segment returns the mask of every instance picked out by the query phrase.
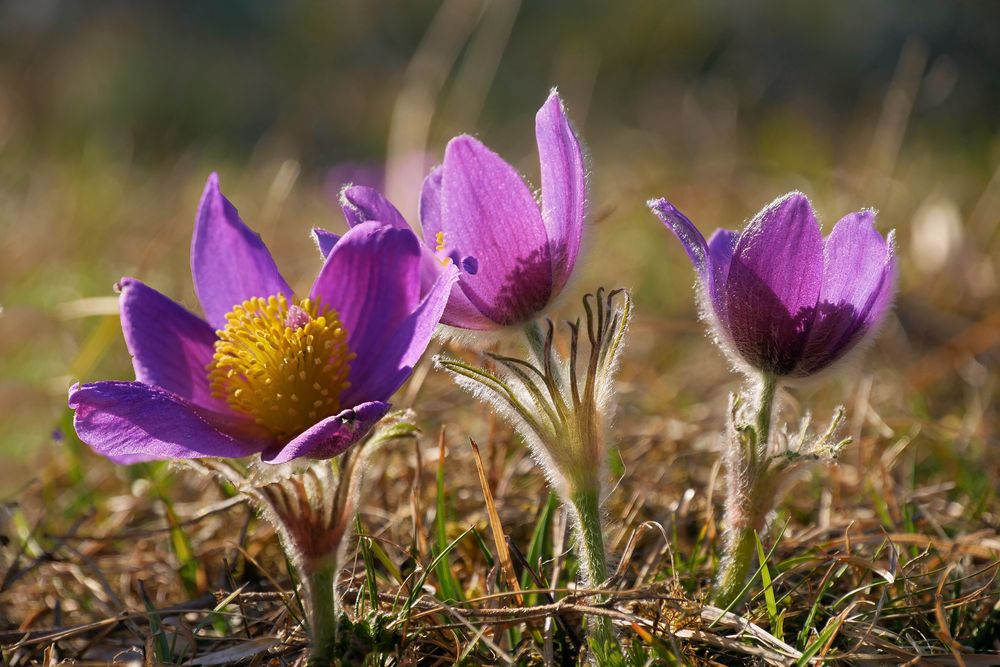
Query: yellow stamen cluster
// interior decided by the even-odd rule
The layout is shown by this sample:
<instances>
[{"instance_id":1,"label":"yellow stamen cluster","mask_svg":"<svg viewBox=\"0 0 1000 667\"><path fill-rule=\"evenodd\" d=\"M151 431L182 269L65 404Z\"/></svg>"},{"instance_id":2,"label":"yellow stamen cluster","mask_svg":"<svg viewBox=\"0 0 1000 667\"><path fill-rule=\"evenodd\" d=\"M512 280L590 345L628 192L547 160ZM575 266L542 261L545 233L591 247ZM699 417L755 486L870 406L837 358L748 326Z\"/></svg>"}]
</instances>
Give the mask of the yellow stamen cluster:
<instances>
[{"instance_id":1,"label":"yellow stamen cluster","mask_svg":"<svg viewBox=\"0 0 1000 667\"><path fill-rule=\"evenodd\" d=\"M436 244L435 249L436 252L443 252L446 250L445 231L438 231L435 236L435 240ZM442 266L447 266L451 261L450 256L438 259Z\"/></svg>"},{"instance_id":2,"label":"yellow stamen cluster","mask_svg":"<svg viewBox=\"0 0 1000 667\"><path fill-rule=\"evenodd\" d=\"M350 361L356 356L348 350L346 332L339 321L337 311L306 298L291 305L284 295L265 298L256 297L243 302L228 313L226 327L219 331L212 363L208 366L208 375L213 396L223 398L235 411L248 415L280 439L292 438L322 419L340 412L340 397L349 386Z\"/></svg>"}]
</instances>

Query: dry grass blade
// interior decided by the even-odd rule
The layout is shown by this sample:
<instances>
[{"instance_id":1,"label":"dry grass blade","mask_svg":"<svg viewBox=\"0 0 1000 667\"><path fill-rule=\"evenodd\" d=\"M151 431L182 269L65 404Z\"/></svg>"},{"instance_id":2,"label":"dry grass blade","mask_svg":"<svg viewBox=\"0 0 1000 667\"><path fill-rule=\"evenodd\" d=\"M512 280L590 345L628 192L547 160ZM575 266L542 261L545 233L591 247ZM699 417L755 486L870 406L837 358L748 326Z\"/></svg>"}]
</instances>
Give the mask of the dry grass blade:
<instances>
[{"instance_id":1,"label":"dry grass blade","mask_svg":"<svg viewBox=\"0 0 1000 667\"><path fill-rule=\"evenodd\" d=\"M506 538L482 461L477 443L470 439L473 454L486 506L487 513L500 567L509 588L515 594L515 599L519 605L524 605L523 597L520 593L520 588L512 562Z\"/></svg>"},{"instance_id":2,"label":"dry grass blade","mask_svg":"<svg viewBox=\"0 0 1000 667\"><path fill-rule=\"evenodd\" d=\"M946 567L939 580L934 595L934 611L938 626L938 635L952 653L959 667L966 667L966 664L961 654L962 650L962 646L954 639L949 629L949 622L945 614L943 606L943 589L948 580L949 575L955 569L955 564L951 563Z\"/></svg>"},{"instance_id":3,"label":"dry grass blade","mask_svg":"<svg viewBox=\"0 0 1000 667\"><path fill-rule=\"evenodd\" d=\"M654 521L648 521L641 524L633 530L623 552L614 576L614 580L620 580L625 574L631 563L632 556L641 537L647 532L656 529L663 538L663 550L669 550L670 541L665 530L662 525Z\"/></svg>"}]
</instances>

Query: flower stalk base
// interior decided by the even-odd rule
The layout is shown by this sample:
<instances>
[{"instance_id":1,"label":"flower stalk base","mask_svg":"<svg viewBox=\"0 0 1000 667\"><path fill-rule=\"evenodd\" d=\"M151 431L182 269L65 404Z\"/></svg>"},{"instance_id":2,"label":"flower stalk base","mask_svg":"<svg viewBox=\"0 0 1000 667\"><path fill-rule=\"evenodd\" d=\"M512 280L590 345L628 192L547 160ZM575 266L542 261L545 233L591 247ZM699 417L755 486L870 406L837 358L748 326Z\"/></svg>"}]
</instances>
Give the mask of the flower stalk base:
<instances>
[{"instance_id":1,"label":"flower stalk base","mask_svg":"<svg viewBox=\"0 0 1000 667\"><path fill-rule=\"evenodd\" d=\"M731 416L733 425L726 464L726 480L728 493L724 517L725 537L723 556L711 598L714 605L728 610L743 601L748 578L756 561L757 534L764 530L766 517L771 505L767 502L768 486L770 461L769 445L775 395L777 391L777 378L765 374L758 392L758 406L752 425L737 425L735 414Z\"/></svg>"},{"instance_id":2,"label":"flower stalk base","mask_svg":"<svg viewBox=\"0 0 1000 667\"><path fill-rule=\"evenodd\" d=\"M582 583L586 589L598 589L608 577L601 508L610 428L614 403L614 377L631 314L631 299L625 290L598 290L582 299L587 320L569 322L569 353L567 357L554 350L555 325L550 321L529 323L523 327L527 352L526 359L487 352L496 367L489 370L455 359L437 358L438 365L453 374L458 383L489 403L519 431L548 480L573 516ZM599 616L587 619L587 629L596 656L619 651L610 619ZM598 595L597 602L604 602L606 597Z\"/></svg>"},{"instance_id":3,"label":"flower stalk base","mask_svg":"<svg viewBox=\"0 0 1000 667\"><path fill-rule=\"evenodd\" d=\"M714 605L725 610L730 610L741 602L745 595L748 580L757 561L757 536L764 527L764 516L752 518L746 525L728 529L722 562L714 585L711 600ZM741 516L753 515L754 509L744 507L740 512ZM726 520L731 519L727 510Z\"/></svg>"},{"instance_id":4,"label":"flower stalk base","mask_svg":"<svg viewBox=\"0 0 1000 667\"><path fill-rule=\"evenodd\" d=\"M598 589L608 577L606 553L603 535L603 524L600 505L600 492L595 490L572 493L569 502L576 516L576 529L581 570L583 582L587 589ZM610 619L602 616L590 618L588 624L591 640L605 646L613 645L615 641L614 630ZM603 602L606 596L599 596L596 601Z\"/></svg>"},{"instance_id":5,"label":"flower stalk base","mask_svg":"<svg viewBox=\"0 0 1000 667\"><path fill-rule=\"evenodd\" d=\"M757 561L757 535L764 539L768 516L781 493L793 478L792 473L806 465L834 461L842 449L850 442L850 438L838 439L837 434L844 425L845 413L842 407L836 410L826 430L816 436L809 435L811 417L807 414L801 422L797 433L789 433L785 427L779 430L772 428L774 406L778 387L778 378L766 374L760 380L755 396L756 409L744 412L743 397L734 397L731 402L729 440L726 455L726 476L727 496L724 517L724 535L723 556L711 598L712 603L723 609L730 609L742 602L749 578Z\"/></svg>"},{"instance_id":6,"label":"flower stalk base","mask_svg":"<svg viewBox=\"0 0 1000 667\"><path fill-rule=\"evenodd\" d=\"M310 652L307 661L308 667L330 667L334 661L337 636L337 609L335 587L336 566L332 564L327 567L320 568L308 575L308 587L311 606L310 628L311 642Z\"/></svg>"}]
</instances>

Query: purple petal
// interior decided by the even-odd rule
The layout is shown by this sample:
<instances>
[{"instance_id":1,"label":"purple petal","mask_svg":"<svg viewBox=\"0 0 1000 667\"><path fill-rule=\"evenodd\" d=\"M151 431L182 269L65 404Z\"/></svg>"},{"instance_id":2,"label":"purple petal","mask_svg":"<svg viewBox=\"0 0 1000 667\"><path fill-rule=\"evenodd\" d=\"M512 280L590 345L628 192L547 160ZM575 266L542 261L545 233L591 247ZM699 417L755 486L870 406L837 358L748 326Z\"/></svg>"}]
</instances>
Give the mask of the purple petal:
<instances>
[{"instance_id":1,"label":"purple petal","mask_svg":"<svg viewBox=\"0 0 1000 667\"><path fill-rule=\"evenodd\" d=\"M422 294L426 294L430 288L439 278L442 268L442 253L436 252L438 233L443 231L441 225L442 167L438 166L432 169L424 179L420 196L419 215L424 240L425 254L422 271ZM458 284L454 284L444 313L441 320L444 324L466 329L483 330L495 328L495 324L478 309L466 296ZM476 263L475 271L464 270L473 275L478 272L478 260L469 257L459 259L459 264Z\"/></svg>"},{"instance_id":2,"label":"purple petal","mask_svg":"<svg viewBox=\"0 0 1000 667\"><path fill-rule=\"evenodd\" d=\"M442 231L441 223L442 167L435 167L424 180L420 199L419 214L426 247L431 250L430 261L425 263L423 282L427 288L436 281L440 272L440 259L434 249L437 245L437 234ZM480 311L467 297L458 283L452 286L448 303L441 320L445 324L465 329L484 330L495 328L496 324ZM478 260L468 256L458 261L467 266L475 261L475 271L470 271L464 266L465 272L475 275L478 271Z\"/></svg>"},{"instance_id":3,"label":"purple petal","mask_svg":"<svg viewBox=\"0 0 1000 667\"><path fill-rule=\"evenodd\" d=\"M812 323L823 277L823 240L809 200L800 193L792 193L773 202L752 220L739 238L731 261L725 292L726 311L724 323L737 349L748 362L765 372L781 375L789 374L798 362Z\"/></svg>"},{"instance_id":4,"label":"purple petal","mask_svg":"<svg viewBox=\"0 0 1000 667\"><path fill-rule=\"evenodd\" d=\"M709 262L711 267L712 294L716 309L720 309L724 306L721 297L728 277L729 267L737 243L739 239L739 233L731 230L717 229L710 238L707 245Z\"/></svg>"},{"instance_id":5,"label":"purple petal","mask_svg":"<svg viewBox=\"0 0 1000 667\"><path fill-rule=\"evenodd\" d=\"M441 227L448 253L477 258L479 271L475 274L462 274L459 284L470 302L497 325L509 325L531 318L547 304L553 293L552 263L547 234L537 205L531 193L517 172L497 155L471 136L460 136L450 141L446 150L442 176Z\"/></svg>"},{"instance_id":6,"label":"purple petal","mask_svg":"<svg viewBox=\"0 0 1000 667\"><path fill-rule=\"evenodd\" d=\"M424 239L429 244L433 243L437 233L442 231L441 218L442 174L443 170L441 166L437 166L430 171L423 181L420 198L418 216L419 214Z\"/></svg>"},{"instance_id":7,"label":"purple petal","mask_svg":"<svg viewBox=\"0 0 1000 667\"><path fill-rule=\"evenodd\" d=\"M325 260L341 237L341 235L335 234L319 227L314 227L311 232L313 239L319 250L323 259Z\"/></svg>"},{"instance_id":8,"label":"purple petal","mask_svg":"<svg viewBox=\"0 0 1000 667\"><path fill-rule=\"evenodd\" d=\"M793 192L773 202L753 219L741 235L734 251L731 269L738 264L741 271L749 271L771 289L791 315L816 305L822 282L823 267L823 239L810 202L802 193Z\"/></svg>"},{"instance_id":9,"label":"purple petal","mask_svg":"<svg viewBox=\"0 0 1000 667\"><path fill-rule=\"evenodd\" d=\"M216 334L208 324L165 296L135 279L123 278L120 284L120 309L123 334L130 353L138 382L159 387L205 409L225 414L232 414L226 402L211 395L207 369L213 359Z\"/></svg>"},{"instance_id":10,"label":"purple petal","mask_svg":"<svg viewBox=\"0 0 1000 667\"><path fill-rule=\"evenodd\" d=\"M345 218L351 228L363 223L373 221L404 229L410 229L410 227L396 207L374 188L363 186L353 186L347 186L341 191L340 202Z\"/></svg>"},{"instance_id":11,"label":"purple petal","mask_svg":"<svg viewBox=\"0 0 1000 667\"><path fill-rule=\"evenodd\" d=\"M566 283L575 264L582 238L587 202L587 190L586 167L583 153L579 140L566 116L562 101L555 89L536 115L536 137L541 169L542 201L542 215L550 243L553 267L555 272L553 291L557 293Z\"/></svg>"},{"instance_id":12,"label":"purple petal","mask_svg":"<svg viewBox=\"0 0 1000 667\"><path fill-rule=\"evenodd\" d=\"M875 304L884 303L891 298L895 259L892 238L886 241L875 227L875 211L865 210L847 215L839 221L825 242L824 277L820 301L828 303L848 303L864 316L865 324L872 324L883 316L884 312L868 312Z\"/></svg>"},{"instance_id":13,"label":"purple petal","mask_svg":"<svg viewBox=\"0 0 1000 667\"><path fill-rule=\"evenodd\" d=\"M75 411L74 424L78 436L96 452L118 463L184 458L213 457L240 458L263 450L271 443L260 435L235 437L220 430L216 422L182 399L164 390L137 382L99 382L94 384L74 385L69 392L69 407Z\"/></svg>"},{"instance_id":14,"label":"purple petal","mask_svg":"<svg viewBox=\"0 0 1000 667\"><path fill-rule=\"evenodd\" d=\"M325 305L335 309L348 336L348 348L358 356L351 366L350 380L353 386L360 386L368 369L359 361L375 359L397 330L416 308L420 300L421 247L412 231L389 226L378 222L368 222L354 227L343 236L328 257L312 288L311 295Z\"/></svg>"},{"instance_id":15,"label":"purple petal","mask_svg":"<svg viewBox=\"0 0 1000 667\"><path fill-rule=\"evenodd\" d=\"M348 404L374 400L386 400L403 384L426 349L444 310L453 286L458 278L458 270L454 267L449 267L440 273L439 277L417 308L401 323L389 332L390 336L380 345L373 357L364 358L359 354L352 368L352 385L344 395L343 401Z\"/></svg>"},{"instance_id":16,"label":"purple petal","mask_svg":"<svg viewBox=\"0 0 1000 667\"><path fill-rule=\"evenodd\" d=\"M440 318L441 322L447 325L472 330L488 330L496 328L496 324L477 309L463 292L458 282L458 273L455 281L451 283L446 307ZM431 248L424 246L422 250L423 255L421 265L421 294L426 296L443 275L450 272L455 266L455 262L443 263ZM475 262L474 258L466 258L459 262L467 267ZM477 271L469 271L465 268L466 273L473 274Z\"/></svg>"},{"instance_id":17,"label":"purple petal","mask_svg":"<svg viewBox=\"0 0 1000 667\"><path fill-rule=\"evenodd\" d=\"M263 453L261 457L263 461L274 464L284 463L300 457L308 457L314 459L325 459L334 457L343 452L367 434L374 425L388 412L390 405L382 402L369 402L327 418L302 433L281 448L273 448Z\"/></svg>"},{"instance_id":18,"label":"purple petal","mask_svg":"<svg viewBox=\"0 0 1000 667\"><path fill-rule=\"evenodd\" d=\"M668 229L678 238L688 255L704 286L708 286L710 279L708 248L704 237L694 224L670 202L664 198L648 200L647 205Z\"/></svg>"},{"instance_id":19,"label":"purple petal","mask_svg":"<svg viewBox=\"0 0 1000 667\"><path fill-rule=\"evenodd\" d=\"M886 240L886 258L883 270L883 276L881 284L868 301L869 306L865 315L865 323L867 328L878 328L891 309L897 291L898 271L896 252L895 230L891 230L888 234Z\"/></svg>"},{"instance_id":20,"label":"purple petal","mask_svg":"<svg viewBox=\"0 0 1000 667\"><path fill-rule=\"evenodd\" d=\"M715 319L721 322L725 319L725 286L730 263L740 234L729 230L718 229L707 243L701 233L690 220L670 202L663 198L647 201L649 207L682 244L696 270L701 287L699 298L705 300L706 307L711 307L715 314ZM728 332L724 330L720 333L728 336Z\"/></svg>"},{"instance_id":21,"label":"purple petal","mask_svg":"<svg viewBox=\"0 0 1000 667\"><path fill-rule=\"evenodd\" d=\"M709 261L716 270L715 275L717 280L724 281L739 238L739 233L731 230L723 229L717 229L709 239L707 245Z\"/></svg>"},{"instance_id":22,"label":"purple petal","mask_svg":"<svg viewBox=\"0 0 1000 667\"><path fill-rule=\"evenodd\" d=\"M886 313L894 293L895 283L895 262L893 236L885 240L875 227L875 212L867 210L850 214L839 221L825 242L824 274L818 309L798 372L805 375L817 372L840 358L880 322Z\"/></svg>"},{"instance_id":23,"label":"purple petal","mask_svg":"<svg viewBox=\"0 0 1000 667\"><path fill-rule=\"evenodd\" d=\"M252 297L267 297L281 293L290 298L292 291L278 270L272 257L259 236L248 228L240 218L235 208L220 192L217 173L209 176L198 210L191 250L191 265L195 288L208 322L214 327L221 329L226 325L225 315L236 305Z\"/></svg>"},{"instance_id":24,"label":"purple petal","mask_svg":"<svg viewBox=\"0 0 1000 667\"><path fill-rule=\"evenodd\" d=\"M693 264L703 291L702 296L711 295L713 307L719 308L720 304L717 293L716 278L718 271L713 270L713 258L704 237L694 224L666 198L648 200L647 205L668 229L678 238ZM728 271L728 262L732 254L730 250L729 258L720 256L720 260L724 260ZM716 243L720 243L717 232L712 238ZM722 253L721 245L716 251Z\"/></svg>"}]
</instances>

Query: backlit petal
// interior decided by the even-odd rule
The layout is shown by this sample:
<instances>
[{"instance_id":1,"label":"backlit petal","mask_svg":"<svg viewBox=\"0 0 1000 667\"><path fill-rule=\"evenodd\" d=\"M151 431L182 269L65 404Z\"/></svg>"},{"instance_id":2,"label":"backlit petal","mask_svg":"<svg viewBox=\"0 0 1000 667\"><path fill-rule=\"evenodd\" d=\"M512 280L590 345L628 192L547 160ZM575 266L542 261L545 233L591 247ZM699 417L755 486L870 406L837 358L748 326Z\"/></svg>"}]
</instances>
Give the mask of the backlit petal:
<instances>
[{"instance_id":1,"label":"backlit petal","mask_svg":"<svg viewBox=\"0 0 1000 667\"><path fill-rule=\"evenodd\" d=\"M567 117L559 94L554 90L536 115L536 136L541 170L542 216L548 235L554 272L554 292L558 292L567 282L575 264L581 243L587 204L587 177L583 151L580 142Z\"/></svg>"},{"instance_id":2,"label":"backlit petal","mask_svg":"<svg viewBox=\"0 0 1000 667\"><path fill-rule=\"evenodd\" d=\"M345 218L351 228L365 222L376 221L395 227L406 229L411 229L396 207L383 196L380 192L373 188L365 186L352 186L344 187L340 195L340 202Z\"/></svg>"},{"instance_id":3,"label":"backlit petal","mask_svg":"<svg viewBox=\"0 0 1000 667\"><path fill-rule=\"evenodd\" d=\"M663 197L646 202L648 206L667 228L678 238L689 257L701 281L707 286L709 282L708 257L708 247L704 237L694 224L669 201Z\"/></svg>"},{"instance_id":4,"label":"backlit petal","mask_svg":"<svg viewBox=\"0 0 1000 667\"><path fill-rule=\"evenodd\" d=\"M357 356L351 366L350 382L356 387L360 384L369 370L366 364L381 354L385 346L406 319L415 311L420 300L421 251L419 242L412 231L369 221L354 227L342 237L328 257L312 288L311 296L327 306L335 309L348 335L348 348Z\"/></svg>"},{"instance_id":5,"label":"backlit petal","mask_svg":"<svg viewBox=\"0 0 1000 667\"><path fill-rule=\"evenodd\" d=\"M431 253L424 272L424 284L428 286L437 280L441 258L448 250L448 240L446 236L437 236L443 232L441 225L442 167L436 167L428 174L423 183L420 200L419 212L425 247ZM452 286L449 300L441 320L445 324L465 329L478 330L488 330L496 327L496 324L480 311L469 299L462 290L461 286L457 283ZM444 251L435 252L438 237L442 240Z\"/></svg>"},{"instance_id":6,"label":"backlit petal","mask_svg":"<svg viewBox=\"0 0 1000 667\"><path fill-rule=\"evenodd\" d=\"M208 367L212 362L216 334L207 323L165 296L135 279L123 278L119 284L121 292L120 303L121 324L126 344L132 357L137 381L159 387L203 408L225 414L231 413L224 400L212 397L208 380Z\"/></svg>"},{"instance_id":7,"label":"backlit petal","mask_svg":"<svg viewBox=\"0 0 1000 667\"><path fill-rule=\"evenodd\" d=\"M235 305L253 297L265 297L281 293L290 298L293 293L279 272L273 259L260 237L243 223L234 206L221 194L217 175L213 173L209 177L199 206L191 248L191 265L195 288L207 320L214 327L221 330L225 325L225 316Z\"/></svg>"},{"instance_id":8,"label":"backlit petal","mask_svg":"<svg viewBox=\"0 0 1000 667\"><path fill-rule=\"evenodd\" d=\"M412 313L389 333L372 358L356 359L357 368L365 370L357 372L351 388L345 393L344 400L346 404L377 400L387 400L407 379L427 347L448 301L448 295L458 277L458 270L453 266L440 271L439 278Z\"/></svg>"},{"instance_id":9,"label":"backlit petal","mask_svg":"<svg viewBox=\"0 0 1000 667\"><path fill-rule=\"evenodd\" d=\"M390 409L390 404L379 402L370 402L355 407L323 420L305 431L283 446L270 449L262 454L262 461L274 464L284 463L302 457L317 459L331 458L345 451L352 445L365 436L371 429Z\"/></svg>"},{"instance_id":10,"label":"backlit petal","mask_svg":"<svg viewBox=\"0 0 1000 667\"><path fill-rule=\"evenodd\" d=\"M318 248L323 259L325 260L341 237L340 235L333 233L321 228L316 227L312 229L311 235Z\"/></svg>"},{"instance_id":11,"label":"backlit petal","mask_svg":"<svg viewBox=\"0 0 1000 667\"><path fill-rule=\"evenodd\" d=\"M74 424L78 436L96 452L119 463L186 458L213 457L239 458L260 452L270 444L266 438L245 436L236 437L220 430L216 424L193 406L167 391L138 382L113 382L73 385L69 393L69 407L75 411Z\"/></svg>"},{"instance_id":12,"label":"backlit petal","mask_svg":"<svg viewBox=\"0 0 1000 667\"><path fill-rule=\"evenodd\" d=\"M530 191L518 173L501 158L477 140L469 136L460 136L448 143L442 172L441 229L448 252L475 258L479 267L475 274L463 273L459 283L465 296L480 311L500 326L518 323L534 316L547 304L553 293L553 273L548 239L539 209Z\"/></svg>"},{"instance_id":13,"label":"backlit petal","mask_svg":"<svg viewBox=\"0 0 1000 667\"><path fill-rule=\"evenodd\" d=\"M738 352L752 365L766 372L781 376L790 373L798 363L813 320L823 278L823 240L809 200L800 193L792 193L773 202L754 218L740 235L731 260L725 291L726 311L724 323Z\"/></svg>"},{"instance_id":14,"label":"backlit petal","mask_svg":"<svg viewBox=\"0 0 1000 667\"><path fill-rule=\"evenodd\" d=\"M895 284L895 262L893 244L882 237L874 225L875 215L873 211L866 210L850 214L839 221L825 242L824 275L817 313L798 372L804 375L814 373L829 365L845 354L882 320L891 302Z\"/></svg>"}]
</instances>

